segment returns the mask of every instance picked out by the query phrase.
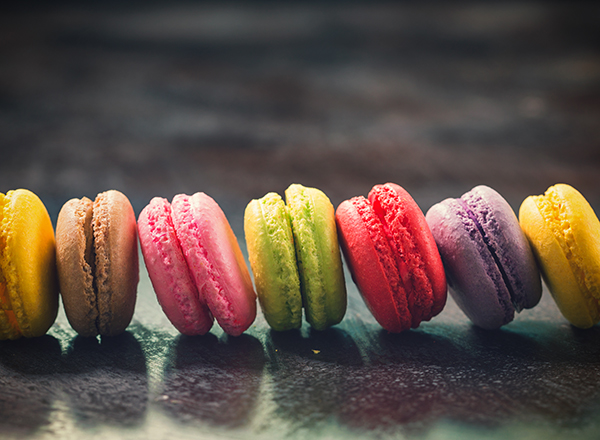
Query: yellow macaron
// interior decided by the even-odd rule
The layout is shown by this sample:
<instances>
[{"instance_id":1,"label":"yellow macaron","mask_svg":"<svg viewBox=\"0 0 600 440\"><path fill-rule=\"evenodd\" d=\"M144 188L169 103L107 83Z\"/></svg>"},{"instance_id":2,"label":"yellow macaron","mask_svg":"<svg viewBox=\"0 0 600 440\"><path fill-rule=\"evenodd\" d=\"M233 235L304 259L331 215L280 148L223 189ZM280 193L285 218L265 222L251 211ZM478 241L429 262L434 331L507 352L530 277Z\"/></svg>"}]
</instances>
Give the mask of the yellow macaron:
<instances>
[{"instance_id":1,"label":"yellow macaron","mask_svg":"<svg viewBox=\"0 0 600 440\"><path fill-rule=\"evenodd\" d=\"M520 207L519 218L521 226L529 240L541 270L544 279L562 314L575 326L581 328L590 328L600 320L600 222L594 211L583 195L571 186L564 184L558 184L549 188L544 195L527 197Z\"/></svg>"},{"instance_id":2,"label":"yellow macaron","mask_svg":"<svg viewBox=\"0 0 600 440\"><path fill-rule=\"evenodd\" d=\"M4 194L0 193L0 340L40 336L46 333L56 318L58 307L58 290L56 276L55 251L55 239L52 224L45 206L35 194L25 189L18 189Z\"/></svg>"}]
</instances>

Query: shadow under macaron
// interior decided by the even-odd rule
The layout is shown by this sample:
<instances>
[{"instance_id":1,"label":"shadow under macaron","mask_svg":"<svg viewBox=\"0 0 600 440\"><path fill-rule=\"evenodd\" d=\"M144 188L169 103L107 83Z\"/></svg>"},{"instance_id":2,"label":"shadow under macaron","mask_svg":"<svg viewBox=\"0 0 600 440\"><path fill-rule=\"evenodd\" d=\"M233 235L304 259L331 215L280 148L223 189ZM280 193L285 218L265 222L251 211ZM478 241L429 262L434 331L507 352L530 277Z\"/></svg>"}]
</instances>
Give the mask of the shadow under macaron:
<instances>
[{"instance_id":1,"label":"shadow under macaron","mask_svg":"<svg viewBox=\"0 0 600 440\"><path fill-rule=\"evenodd\" d=\"M62 386L68 400L69 405L77 423L85 427L91 427L99 425L111 425L128 427L140 425L144 420L147 411L148 391L148 376L145 357L140 344L131 332L127 331L115 337L87 338L79 336L73 338L65 356L63 380Z\"/></svg>"},{"instance_id":2,"label":"shadow under macaron","mask_svg":"<svg viewBox=\"0 0 600 440\"><path fill-rule=\"evenodd\" d=\"M399 334L390 334L384 331L374 334L371 340L364 343L367 367L344 370L344 386L345 398L337 416L341 422L354 430L401 433L407 436L424 435L438 424L449 423L484 429L524 424L545 426L555 430L572 427L581 422L588 423L593 422L593 407L600 404L600 395L594 385L600 378L600 370L597 366L598 346L596 336L591 335L578 342L571 332L558 331L552 323L529 321L523 327L514 323L511 327L488 331L472 326L442 324Z\"/></svg>"},{"instance_id":3,"label":"shadow under macaron","mask_svg":"<svg viewBox=\"0 0 600 440\"><path fill-rule=\"evenodd\" d=\"M265 342L266 351L269 361L267 369L272 386L272 398L276 406L275 413L280 419L284 420L296 429L314 429L320 425L326 425L346 398L346 376L348 370L361 365L363 361L358 348L350 334L338 328L330 328L323 331L308 329L304 331L294 330L283 332L270 331Z\"/></svg>"},{"instance_id":4,"label":"shadow under macaron","mask_svg":"<svg viewBox=\"0 0 600 440\"><path fill-rule=\"evenodd\" d=\"M60 379L57 375L62 366L60 342L50 334L36 338L11 341L0 341L0 431L2 435L24 437L34 434L41 428L50 424L56 395L56 389L60 387Z\"/></svg>"},{"instance_id":5,"label":"shadow under macaron","mask_svg":"<svg viewBox=\"0 0 600 440\"><path fill-rule=\"evenodd\" d=\"M264 350L259 340L247 334L236 337L224 335L218 339L212 332L202 336L194 336L178 335L167 358L172 359L165 369L161 394L157 399L158 405L171 417L177 421L190 424L207 424L230 428L242 426L248 423L258 400L265 362Z\"/></svg>"}]
</instances>

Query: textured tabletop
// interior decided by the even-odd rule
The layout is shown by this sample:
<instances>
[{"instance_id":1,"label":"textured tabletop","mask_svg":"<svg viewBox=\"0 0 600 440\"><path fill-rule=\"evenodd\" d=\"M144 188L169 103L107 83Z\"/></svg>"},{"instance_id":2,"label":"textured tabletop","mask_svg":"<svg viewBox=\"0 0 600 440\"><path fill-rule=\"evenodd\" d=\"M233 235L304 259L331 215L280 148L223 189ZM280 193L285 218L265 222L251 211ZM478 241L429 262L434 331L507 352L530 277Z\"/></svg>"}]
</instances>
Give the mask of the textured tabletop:
<instances>
[{"instance_id":1,"label":"textured tabletop","mask_svg":"<svg viewBox=\"0 0 600 440\"><path fill-rule=\"evenodd\" d=\"M22 187L35 191L45 203L54 222L64 201L113 188L126 193L138 214L154 195L170 198L179 193L207 192L223 207L245 253L242 216L248 201L296 182L322 189L336 205L387 180L404 186L424 211L445 197L457 197L479 183L496 188L516 210L524 198L560 181L576 186L600 213L600 8L591 2L545 5L535 2L344 2L340 1L248 2L58 2L0 5L0 192ZM402 335L388 335L373 320L348 274L349 309L342 323L325 332L311 331L306 322L300 332L272 333L261 314L247 333L237 339L225 336L217 326L205 337L181 337L163 315L142 264L135 316L126 333L116 338L88 339L77 337L62 312L46 337L0 343L0 437L25 439L92 438L143 439L182 438L437 438L600 438L600 327L580 332L564 321L546 289L539 307L521 313L514 322L493 333L473 327L451 299L440 316Z\"/></svg>"}]
</instances>

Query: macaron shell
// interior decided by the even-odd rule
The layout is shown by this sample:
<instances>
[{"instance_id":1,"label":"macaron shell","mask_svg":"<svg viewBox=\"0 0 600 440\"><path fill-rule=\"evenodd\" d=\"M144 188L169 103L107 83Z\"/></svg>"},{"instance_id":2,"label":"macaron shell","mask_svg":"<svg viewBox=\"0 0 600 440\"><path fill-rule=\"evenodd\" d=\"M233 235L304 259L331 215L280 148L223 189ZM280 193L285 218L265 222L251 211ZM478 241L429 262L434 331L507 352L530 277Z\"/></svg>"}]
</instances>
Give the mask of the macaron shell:
<instances>
[{"instance_id":1,"label":"macaron shell","mask_svg":"<svg viewBox=\"0 0 600 440\"><path fill-rule=\"evenodd\" d=\"M365 303L379 324L385 329L391 332L401 332L411 327L412 320L405 294L397 294L402 288L401 281L396 266L395 257L384 232L383 224L373 211L365 197L359 196L342 202L338 207L335 214L338 227L338 233L342 249L354 281L357 285Z\"/></svg>"},{"instance_id":2,"label":"macaron shell","mask_svg":"<svg viewBox=\"0 0 600 440\"><path fill-rule=\"evenodd\" d=\"M539 303L542 292L540 274L528 241L513 210L506 200L497 192L488 186L480 185L463 195L462 199L470 206L484 232L484 236L487 246L491 248L510 292L512 303L518 313L525 308L531 308Z\"/></svg>"},{"instance_id":3,"label":"macaron shell","mask_svg":"<svg viewBox=\"0 0 600 440\"><path fill-rule=\"evenodd\" d=\"M397 266L404 269L401 273L412 316L412 327L416 328L423 320L428 320L440 313L444 306L446 301L447 286L444 269L438 249L422 211L405 189L396 184L388 183L384 185L375 185L369 194L369 200L375 211L384 221L391 239L390 242L396 244Z\"/></svg>"},{"instance_id":4,"label":"macaron shell","mask_svg":"<svg viewBox=\"0 0 600 440\"><path fill-rule=\"evenodd\" d=\"M343 319L346 309L346 291L335 221L335 211L327 196L321 191L315 188L310 188L297 184L292 184L285 191L286 203L291 220L306 318L313 328L323 330L338 323Z\"/></svg>"},{"instance_id":5,"label":"macaron shell","mask_svg":"<svg viewBox=\"0 0 600 440\"><path fill-rule=\"evenodd\" d=\"M56 258L61 297L67 317L73 329L83 336L94 336L99 333L96 324L98 316L97 297L93 284L95 263L94 258L92 220L93 202L85 197L81 199L71 199L64 204L59 213L56 230Z\"/></svg>"},{"instance_id":6,"label":"macaron shell","mask_svg":"<svg viewBox=\"0 0 600 440\"><path fill-rule=\"evenodd\" d=\"M163 310L170 321L182 334L191 335L203 335L209 331L213 323L213 318L203 297L200 296L189 270L173 225L170 203L165 199L156 197L141 211L138 221L138 231L143 257L158 300Z\"/></svg>"},{"instance_id":7,"label":"macaron shell","mask_svg":"<svg viewBox=\"0 0 600 440\"><path fill-rule=\"evenodd\" d=\"M446 199L430 208L425 216L437 244L445 268L451 294L459 306L474 324L485 329L495 329L511 321L514 315L509 293L505 286L500 273L477 227L457 199Z\"/></svg>"},{"instance_id":8,"label":"macaron shell","mask_svg":"<svg viewBox=\"0 0 600 440\"><path fill-rule=\"evenodd\" d=\"M96 285L98 297L98 330L100 335L111 336L122 333L130 323L134 312L139 273L136 218L132 207L126 196L117 190L111 190L99 194L94 201L92 224L94 236Z\"/></svg>"},{"instance_id":9,"label":"macaron shell","mask_svg":"<svg viewBox=\"0 0 600 440\"><path fill-rule=\"evenodd\" d=\"M274 330L281 331L300 328L302 323L302 301L299 277L291 225L285 204L279 195L275 193L269 193L262 198L253 200L246 207L244 218L244 228L249 257L258 296L265 319Z\"/></svg>"},{"instance_id":10,"label":"macaron shell","mask_svg":"<svg viewBox=\"0 0 600 440\"><path fill-rule=\"evenodd\" d=\"M173 222L187 262L198 289L208 305L211 312L225 332L233 336L241 335L252 323L256 315L256 297L250 276L236 238L222 210L214 200L204 193L197 193L191 196L181 194L174 197L172 204L172 212Z\"/></svg>"},{"instance_id":11,"label":"macaron shell","mask_svg":"<svg viewBox=\"0 0 600 440\"><path fill-rule=\"evenodd\" d=\"M30 191L19 189L0 196L0 255L1 268L0 273L0 339L14 339L21 336L34 337L44 335L56 319L58 307L58 291L55 264L55 245L54 232L50 218L45 207L39 198ZM19 328L15 332L15 323Z\"/></svg>"},{"instance_id":12,"label":"macaron shell","mask_svg":"<svg viewBox=\"0 0 600 440\"><path fill-rule=\"evenodd\" d=\"M557 305L566 319L579 328L590 328L600 320L600 222L590 205L578 191L568 185L559 184L549 188L543 196L530 196L523 201L519 213L520 222L537 258L543 277Z\"/></svg>"}]
</instances>

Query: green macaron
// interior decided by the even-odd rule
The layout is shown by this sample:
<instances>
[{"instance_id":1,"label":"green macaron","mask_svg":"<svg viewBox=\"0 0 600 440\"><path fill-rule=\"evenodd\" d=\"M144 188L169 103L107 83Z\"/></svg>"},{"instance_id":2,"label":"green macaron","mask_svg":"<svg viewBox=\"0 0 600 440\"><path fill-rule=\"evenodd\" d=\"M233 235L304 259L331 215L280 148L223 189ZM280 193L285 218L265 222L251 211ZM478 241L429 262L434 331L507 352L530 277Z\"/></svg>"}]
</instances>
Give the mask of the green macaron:
<instances>
[{"instance_id":1,"label":"green macaron","mask_svg":"<svg viewBox=\"0 0 600 440\"><path fill-rule=\"evenodd\" d=\"M269 193L262 198L253 200L247 206L244 219L244 227L250 263L254 275L257 292L264 316L272 329L280 331L301 327L302 306L304 307L306 320L317 330L323 330L342 321L346 308L346 292L336 228L333 205L322 191L293 183L285 192L286 204L276 193Z\"/></svg>"},{"instance_id":2,"label":"green macaron","mask_svg":"<svg viewBox=\"0 0 600 440\"><path fill-rule=\"evenodd\" d=\"M302 302L298 269L296 262L294 242L289 216L284 201L277 193L268 193L263 198L252 200L246 208L244 218L244 228L250 263L252 268L259 300L264 315L267 321L272 328L279 331L300 328L302 321Z\"/></svg>"}]
</instances>

